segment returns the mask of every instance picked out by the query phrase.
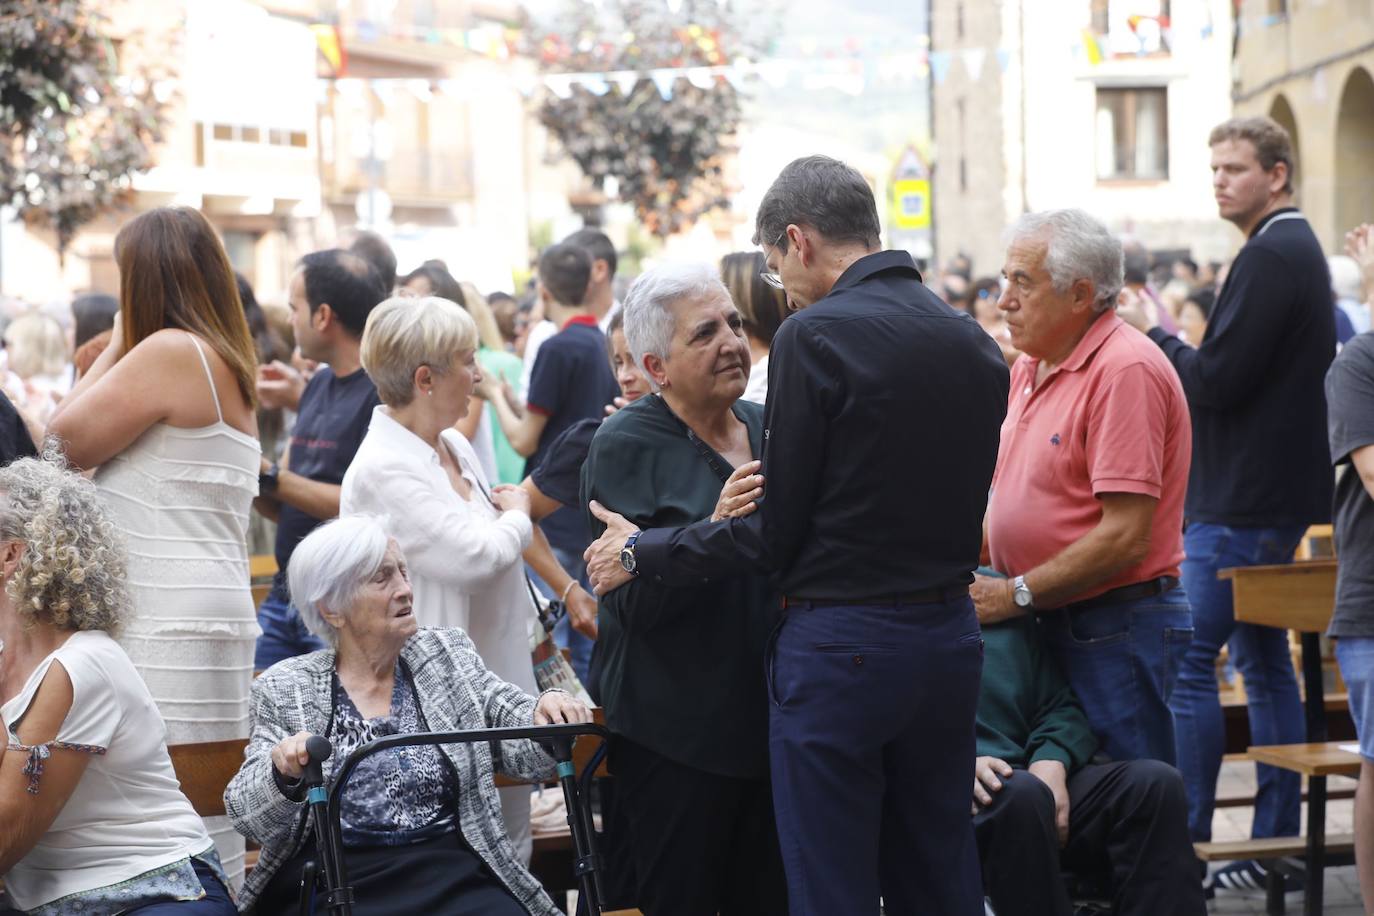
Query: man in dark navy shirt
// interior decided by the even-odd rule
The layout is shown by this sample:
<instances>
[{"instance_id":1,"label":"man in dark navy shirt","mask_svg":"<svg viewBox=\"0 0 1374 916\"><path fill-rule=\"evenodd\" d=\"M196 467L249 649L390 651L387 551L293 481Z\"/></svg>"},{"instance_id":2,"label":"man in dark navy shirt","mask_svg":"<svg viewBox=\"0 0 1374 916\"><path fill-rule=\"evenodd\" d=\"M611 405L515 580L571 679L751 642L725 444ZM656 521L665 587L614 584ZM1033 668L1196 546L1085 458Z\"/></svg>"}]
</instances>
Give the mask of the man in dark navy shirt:
<instances>
[{"instance_id":1,"label":"man in dark navy shirt","mask_svg":"<svg viewBox=\"0 0 1374 916\"><path fill-rule=\"evenodd\" d=\"M380 403L375 388L359 360L360 337L370 311L387 296L383 281L366 261L349 252L333 248L304 256L288 287L292 327L303 356L325 363L305 386L293 408L298 412L288 446L279 463L263 461L257 510L277 521L275 550L279 573L257 616L263 632L258 641L254 668L264 670L279 660L323 648L323 643L309 632L290 605L284 574L295 546L321 523L338 515L341 481L368 429L374 407ZM283 397L275 375L260 381L259 390L265 404L273 397Z\"/></svg>"},{"instance_id":2,"label":"man in dark navy shirt","mask_svg":"<svg viewBox=\"0 0 1374 916\"><path fill-rule=\"evenodd\" d=\"M1157 328L1138 304L1127 302L1119 313L1158 343L1179 374L1192 414L1194 451L1185 505L1183 585L1193 607L1194 633L1172 696L1180 768L1188 791L1190 827L1194 841L1209 841L1224 741L1214 660L1225 644L1245 682L1252 740L1257 746L1305 741L1302 709L1285 630L1235 622L1230 583L1216 578L1221 568L1289 562L1308 525L1330 521L1333 481L1327 445L1324 377L1335 352L1334 318L1328 266L1312 227L1292 204L1292 147L1287 132L1270 118L1232 118L1211 133L1213 183L1220 214L1247 235L1220 292L1200 345L1196 349ZM1253 837L1292 836L1300 831L1300 775L1258 765ZM1213 881L1221 889L1254 889L1265 885L1265 869L1257 862L1239 862L1222 868Z\"/></svg>"},{"instance_id":3,"label":"man in dark navy shirt","mask_svg":"<svg viewBox=\"0 0 1374 916\"><path fill-rule=\"evenodd\" d=\"M783 287L796 313L781 324L771 351L763 456L764 499L749 517L644 532L594 502L593 510L609 527L587 552L593 583L602 594L638 575L668 585L690 585L758 569L772 569L786 609L767 656L772 781L793 916L877 911L880 895L889 914L935 913L970 916L983 913L978 860L969 817L967 775L972 767L982 641L968 592L981 547L981 527L1007 402L1009 375L997 346L967 314L957 313L925 288L909 254L879 249L880 228L872 192L857 170L819 155L790 163L766 194L757 216L755 238L768 256L769 282Z\"/></svg>"}]
</instances>

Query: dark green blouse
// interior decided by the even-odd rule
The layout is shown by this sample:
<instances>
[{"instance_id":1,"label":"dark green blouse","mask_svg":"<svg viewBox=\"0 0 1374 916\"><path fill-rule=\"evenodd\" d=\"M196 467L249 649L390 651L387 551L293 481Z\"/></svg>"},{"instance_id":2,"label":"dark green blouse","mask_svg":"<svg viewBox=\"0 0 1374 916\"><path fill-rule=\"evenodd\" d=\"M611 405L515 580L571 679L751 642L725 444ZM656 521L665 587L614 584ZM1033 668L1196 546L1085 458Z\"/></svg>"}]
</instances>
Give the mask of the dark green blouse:
<instances>
[{"instance_id":1,"label":"dark green blouse","mask_svg":"<svg viewBox=\"0 0 1374 916\"><path fill-rule=\"evenodd\" d=\"M601 696L610 730L680 763L715 774L743 778L762 778L767 773L767 703L763 656L765 643L779 615L779 605L764 574L707 580L693 588L673 588L649 579L637 579L600 599ZM581 505L594 499L644 528L679 527L711 516L724 481L716 469L728 475L733 467L703 442L693 443L685 426L655 394L641 399L608 418L597 432L582 471ZM761 406L740 400L732 410L746 424L754 456L762 454L763 416ZM595 537L606 527L587 513Z\"/></svg>"}]
</instances>

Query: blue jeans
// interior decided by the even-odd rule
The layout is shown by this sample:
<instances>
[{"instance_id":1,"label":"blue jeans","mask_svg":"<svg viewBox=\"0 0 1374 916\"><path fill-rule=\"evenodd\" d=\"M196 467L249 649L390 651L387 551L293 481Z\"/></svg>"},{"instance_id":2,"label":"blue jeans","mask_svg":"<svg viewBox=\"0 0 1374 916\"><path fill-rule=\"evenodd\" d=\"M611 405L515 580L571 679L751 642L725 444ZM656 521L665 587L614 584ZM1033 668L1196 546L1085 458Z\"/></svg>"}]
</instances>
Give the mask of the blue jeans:
<instances>
[{"instance_id":1,"label":"blue jeans","mask_svg":"<svg viewBox=\"0 0 1374 916\"><path fill-rule=\"evenodd\" d=\"M1348 701L1359 742L1361 756L1374 764L1374 637L1339 637L1336 643L1336 657L1348 691Z\"/></svg>"},{"instance_id":2,"label":"blue jeans","mask_svg":"<svg viewBox=\"0 0 1374 916\"><path fill-rule=\"evenodd\" d=\"M1078 697L1103 751L1114 760L1155 759L1172 765L1175 761L1175 729L1169 702L1185 652L1192 638L1192 615L1187 597L1179 587L1157 595L1115 603L1080 602L1068 608L1041 613L1040 622L1048 647Z\"/></svg>"},{"instance_id":3,"label":"blue jeans","mask_svg":"<svg viewBox=\"0 0 1374 916\"><path fill-rule=\"evenodd\" d=\"M256 643L254 666L256 671L263 671L279 661L326 648L326 643L309 631L294 608L290 604L288 591L279 574L271 590L258 610L257 619L262 632Z\"/></svg>"},{"instance_id":4,"label":"blue jeans","mask_svg":"<svg viewBox=\"0 0 1374 916\"><path fill-rule=\"evenodd\" d=\"M982 638L970 599L962 597L939 603L842 606L805 603L788 609L774 633L766 657L770 706L770 758L776 818L792 916L877 915L880 895L890 916L982 916L981 872L970 813L970 783L975 757L975 721L982 661Z\"/></svg>"},{"instance_id":5,"label":"blue jeans","mask_svg":"<svg viewBox=\"0 0 1374 916\"><path fill-rule=\"evenodd\" d=\"M1290 562L1306 527L1247 528L1191 523L1185 533L1182 578L1193 605L1195 634L1184 660L1172 700L1177 736L1178 764L1188 794L1190 831L1194 841L1210 841L1218 775L1223 755L1225 729L1214 664L1222 646L1227 644L1236 668L1244 679L1252 745L1296 743L1305 740L1304 717L1285 630L1235 622L1230 581L1217 579L1218 569ZM1254 838L1297 835L1300 827L1300 775L1257 764L1257 788L1252 833Z\"/></svg>"},{"instance_id":6,"label":"blue jeans","mask_svg":"<svg viewBox=\"0 0 1374 916\"><path fill-rule=\"evenodd\" d=\"M199 900L156 903L125 911L130 916L235 916L237 909L227 890L212 868L197 858L192 857L192 864L205 892L205 896Z\"/></svg>"}]
</instances>

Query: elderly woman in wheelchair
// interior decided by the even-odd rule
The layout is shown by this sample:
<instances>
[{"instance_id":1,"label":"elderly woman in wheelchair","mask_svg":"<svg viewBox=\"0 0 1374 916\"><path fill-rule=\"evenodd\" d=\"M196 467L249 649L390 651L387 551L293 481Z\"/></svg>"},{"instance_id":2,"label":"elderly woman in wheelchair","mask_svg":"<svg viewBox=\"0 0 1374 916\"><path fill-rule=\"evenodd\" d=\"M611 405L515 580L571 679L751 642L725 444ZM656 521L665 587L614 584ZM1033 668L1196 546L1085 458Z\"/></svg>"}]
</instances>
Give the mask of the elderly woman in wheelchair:
<instances>
[{"instance_id":1,"label":"elderly woman in wheelchair","mask_svg":"<svg viewBox=\"0 0 1374 916\"><path fill-rule=\"evenodd\" d=\"M300 542L287 573L292 599L307 625L332 646L328 649L277 663L257 678L252 691L252 730L243 766L225 791L226 809L241 833L263 845L259 862L244 884L239 909L265 914L298 912L305 863L318 858L303 802L293 801L307 762L306 742L313 734L329 738L335 751L324 767L325 783L352 751L383 735L591 721L591 710L564 693L549 691L536 698L490 673L461 629L417 628L404 556L378 520L354 516L324 525ZM413 913L553 916L559 911L520 861L508 839L493 778L496 770L520 779L546 778L555 764L533 741L490 743L398 747L368 757L355 769L342 794L341 829L356 914Z\"/></svg>"}]
</instances>

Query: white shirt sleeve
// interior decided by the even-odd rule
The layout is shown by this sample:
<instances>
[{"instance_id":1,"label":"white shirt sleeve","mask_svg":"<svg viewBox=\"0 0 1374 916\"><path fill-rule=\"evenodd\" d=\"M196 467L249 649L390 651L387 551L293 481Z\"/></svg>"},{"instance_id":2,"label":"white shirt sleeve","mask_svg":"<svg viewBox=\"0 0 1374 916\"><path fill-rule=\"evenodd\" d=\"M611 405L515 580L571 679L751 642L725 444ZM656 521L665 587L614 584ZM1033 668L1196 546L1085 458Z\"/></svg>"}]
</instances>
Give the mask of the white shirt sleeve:
<instances>
[{"instance_id":1,"label":"white shirt sleeve","mask_svg":"<svg viewBox=\"0 0 1374 916\"><path fill-rule=\"evenodd\" d=\"M89 659L76 653L60 653L54 661L65 669L73 685L73 704L56 737L57 742L109 749L123 716L116 692L100 667Z\"/></svg>"},{"instance_id":2,"label":"white shirt sleeve","mask_svg":"<svg viewBox=\"0 0 1374 916\"><path fill-rule=\"evenodd\" d=\"M377 453L360 450L345 481L348 498L341 501L341 514L372 514L385 518L388 531L395 537L410 568L418 576L452 585L467 593L482 591L500 574L519 561L532 536L532 524L527 514L507 511L493 519L473 510L452 488L445 476L410 461L373 462Z\"/></svg>"}]
</instances>

